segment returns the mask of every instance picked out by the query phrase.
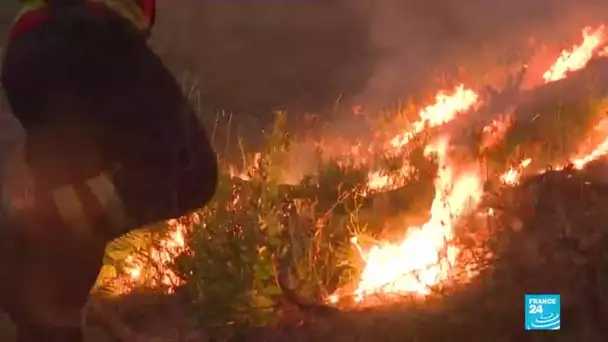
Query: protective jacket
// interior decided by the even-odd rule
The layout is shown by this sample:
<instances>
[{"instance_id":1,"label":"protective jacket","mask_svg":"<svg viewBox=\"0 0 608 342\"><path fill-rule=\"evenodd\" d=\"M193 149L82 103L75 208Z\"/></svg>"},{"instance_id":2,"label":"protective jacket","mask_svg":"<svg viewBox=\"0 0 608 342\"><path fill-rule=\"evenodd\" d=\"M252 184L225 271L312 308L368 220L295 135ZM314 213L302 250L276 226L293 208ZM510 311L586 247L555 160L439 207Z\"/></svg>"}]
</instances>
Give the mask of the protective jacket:
<instances>
[{"instance_id":1,"label":"protective jacket","mask_svg":"<svg viewBox=\"0 0 608 342\"><path fill-rule=\"evenodd\" d=\"M176 217L204 206L213 194L217 181L216 158L199 118L183 94L180 86L159 57L155 55L138 31L149 31L154 22L154 0L27 0L17 20L2 63L1 74L6 97L14 115L24 128L26 135L24 157L40 192L51 192L60 213L81 226L87 225L75 218L83 211L90 224L99 223L98 230L104 230L107 236L164 219ZM104 216L104 222L90 217Z\"/></svg>"},{"instance_id":2,"label":"protective jacket","mask_svg":"<svg viewBox=\"0 0 608 342\"><path fill-rule=\"evenodd\" d=\"M217 184L217 160L197 113L185 97L179 84L159 57L150 48L140 32L147 33L154 23L153 0L78 0L42 0L28 0L16 21L0 67L3 90L13 114L25 131L24 152L17 154L24 162L19 173L24 179L22 188L13 178L1 185L6 198L0 210L0 228L15 227L14 255L0 258L0 270L12 276L0 281L0 308L6 309L16 326L19 342L59 341L83 342L80 315L101 266L107 242L133 229L186 214L202 207L210 200ZM3 260L13 269L1 268Z\"/></svg>"},{"instance_id":3,"label":"protective jacket","mask_svg":"<svg viewBox=\"0 0 608 342\"><path fill-rule=\"evenodd\" d=\"M155 23L156 0L82 0L80 1L92 10L110 10L126 19L145 35L147 36ZM23 31L37 26L43 23L51 17L51 3L54 1L60 2L61 0L21 0L23 5L15 20L11 33L11 37L14 37Z\"/></svg>"}]
</instances>

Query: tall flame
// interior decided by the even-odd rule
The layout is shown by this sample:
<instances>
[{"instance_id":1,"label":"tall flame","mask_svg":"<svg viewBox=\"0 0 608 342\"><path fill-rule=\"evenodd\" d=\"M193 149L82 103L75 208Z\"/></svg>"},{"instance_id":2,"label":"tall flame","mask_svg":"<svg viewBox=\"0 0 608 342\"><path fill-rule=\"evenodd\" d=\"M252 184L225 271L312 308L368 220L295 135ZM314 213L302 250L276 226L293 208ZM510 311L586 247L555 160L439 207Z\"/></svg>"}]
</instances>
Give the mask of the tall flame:
<instances>
[{"instance_id":1,"label":"tall flame","mask_svg":"<svg viewBox=\"0 0 608 342\"><path fill-rule=\"evenodd\" d=\"M390 141L391 147L398 148L403 147L409 143L413 137L422 132L427 127L435 127L446 123L454 119L456 115L469 109L478 101L478 96L473 90L466 88L461 84L455 88L451 94L444 91L439 91L435 97L435 103L424 108L419 113L420 119L412 124L412 129L396 136Z\"/></svg>"},{"instance_id":2,"label":"tall flame","mask_svg":"<svg viewBox=\"0 0 608 342\"><path fill-rule=\"evenodd\" d=\"M419 119L413 123L411 129L397 135L389 141L392 149L399 149L405 147L416 135L421 133L427 128L431 128L443 125L453 120L460 114L469 110L478 103L478 94L474 91L461 84L450 92L446 91L441 91L436 94L434 103L423 108L418 113ZM383 171L375 171L368 174L367 190L371 191L386 190L396 188L403 185L408 179L411 171L406 164L399 175L390 175Z\"/></svg>"},{"instance_id":3,"label":"tall flame","mask_svg":"<svg viewBox=\"0 0 608 342\"><path fill-rule=\"evenodd\" d=\"M562 51L562 52L557 61L543 74L543 78L546 83L559 80L565 78L569 72L576 71L584 68L593 56L602 52L598 50L606 43L605 27L603 25L595 29L588 27L584 28L582 33L583 37L583 42L579 45L574 45L571 49Z\"/></svg>"},{"instance_id":4,"label":"tall flame","mask_svg":"<svg viewBox=\"0 0 608 342\"><path fill-rule=\"evenodd\" d=\"M396 294L411 293L423 295L428 293L430 288L449 278L460 251L449 242L453 239L453 226L463 214L472 209L479 203L483 191L480 173L471 170L455 172L457 164L449 160L446 153L447 144L445 140L432 147L437 153L440 168L435 182L436 194L430 212L430 218L424 225L407 229L405 238L399 243L382 242L365 251L358 244L358 239L352 239L365 262L360 280L354 294L357 300L361 301L372 294ZM393 146L398 147L408 143L416 134L423 130L425 125L441 125L453 119L457 113L465 110L476 102L478 96L473 92L464 92L465 87L461 87L460 96L450 98L443 92L437 96L437 103L420 112L420 119L411 131L405 132L395 137L391 142ZM602 52L601 47L605 43L604 26L597 29L585 28L583 32L583 42L569 50L564 50L554 64L542 75L546 83L565 78L569 72L584 68L592 57ZM531 164L532 159L525 159L516 167L506 171L501 177L504 183L516 184L525 168ZM498 119L485 130L493 137L487 137L487 144L494 144L496 139L500 139L504 132L498 127L510 125L507 117ZM608 152L608 139L591 152L573 160L576 165L581 165ZM339 300L339 295L331 295L329 301Z\"/></svg>"},{"instance_id":5,"label":"tall flame","mask_svg":"<svg viewBox=\"0 0 608 342\"><path fill-rule=\"evenodd\" d=\"M359 301L368 295L380 292L387 294L401 294L405 293L428 294L430 287L436 285L450 276L450 270L454 267L459 250L449 242L453 239L454 224L462 214L479 203L482 193L482 182L478 172L472 169L457 174L447 155L448 141L442 140L426 149L431 153L435 153L438 159L439 169L435 184L435 197L432 203L429 220L420 227L408 227L403 241L395 244L384 242L366 251L359 249L365 262L360 281L354 293ZM352 242L357 243L356 239Z\"/></svg>"}]
</instances>

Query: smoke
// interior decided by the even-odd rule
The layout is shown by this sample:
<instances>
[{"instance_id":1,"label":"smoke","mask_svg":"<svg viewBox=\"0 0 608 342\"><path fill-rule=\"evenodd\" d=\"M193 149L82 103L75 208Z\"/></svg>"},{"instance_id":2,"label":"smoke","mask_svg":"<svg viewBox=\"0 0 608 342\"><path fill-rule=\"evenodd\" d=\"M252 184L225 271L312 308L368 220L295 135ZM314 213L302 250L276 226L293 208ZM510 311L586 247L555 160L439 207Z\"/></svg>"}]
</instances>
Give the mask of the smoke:
<instances>
[{"instance_id":1,"label":"smoke","mask_svg":"<svg viewBox=\"0 0 608 342\"><path fill-rule=\"evenodd\" d=\"M578 39L582 27L601 23L608 13L608 2L597 0L516 0L509 1L489 0L376 0L369 8L372 21L370 39L382 52L360 98L363 103L382 106L436 84L438 76L447 74L453 76L459 72L459 67L482 68L489 64L484 72L491 73L492 65L521 63L531 57L521 51L526 48L540 54L542 48L559 50L567 40Z\"/></svg>"},{"instance_id":2,"label":"smoke","mask_svg":"<svg viewBox=\"0 0 608 342\"><path fill-rule=\"evenodd\" d=\"M509 74L517 74L524 64L528 65L527 77L523 82L523 86L529 88L535 81L537 86L542 74L556 58L562 49L580 41L582 27L601 25L608 16L608 3L596 0L517 0L513 1L487 0L360 0L358 4L361 10L367 13L371 22L369 38L378 53L373 69L364 89L355 101L364 105L367 113L373 115L378 109L394 107L396 103L412 97L417 100L426 99L438 89L454 86L453 82L463 82L469 86L480 87L487 84L501 89ZM327 135L331 137L341 136L354 137L359 141L373 139L372 132L365 132L365 122L356 122L350 114L333 117L333 128ZM463 135L472 124L470 115L447 124L442 132L451 132L453 136ZM490 109L475 114L477 126L491 120L494 113Z\"/></svg>"}]
</instances>

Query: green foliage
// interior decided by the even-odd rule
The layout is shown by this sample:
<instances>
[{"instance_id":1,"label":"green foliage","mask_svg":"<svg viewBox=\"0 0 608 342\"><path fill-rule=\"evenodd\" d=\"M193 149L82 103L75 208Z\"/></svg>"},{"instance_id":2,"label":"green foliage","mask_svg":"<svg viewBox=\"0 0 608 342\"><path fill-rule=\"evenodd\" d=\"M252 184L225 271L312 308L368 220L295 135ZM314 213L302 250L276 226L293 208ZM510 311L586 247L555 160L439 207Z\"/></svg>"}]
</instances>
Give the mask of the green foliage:
<instances>
[{"instance_id":1,"label":"green foliage","mask_svg":"<svg viewBox=\"0 0 608 342\"><path fill-rule=\"evenodd\" d=\"M268 133L266 149L256 161L246 182L222 174L214 201L199 212L200 221L192 226L186 237L190 251L177 258L174 268L185 281L183 290L189 300L192 315L198 324L218 334L235 334L244 326L259 326L275 323L280 317L281 302L286 298L277 280L280 276L302 299L318 301L340 286L349 270L347 259L352 259L352 249L348 240L351 235L348 222L336 215L340 206L343 212L355 210L358 206L360 187L366 180L366 173L362 170L333 161L324 164L313 177L303 180L301 184L291 187L280 184L289 146L284 114L278 112L273 130Z\"/></svg>"},{"instance_id":2,"label":"green foliage","mask_svg":"<svg viewBox=\"0 0 608 342\"><path fill-rule=\"evenodd\" d=\"M314 181L316 189L316 204L315 209L318 215L322 215L328 212L337 209L342 213L348 212L350 208L354 207L357 195L360 192L362 184L365 184L367 179L367 171L350 165L344 165L335 160L331 160L322 165L318 171Z\"/></svg>"},{"instance_id":3,"label":"green foliage","mask_svg":"<svg viewBox=\"0 0 608 342\"><path fill-rule=\"evenodd\" d=\"M259 160L251 180L244 182L236 182L223 173L214 201L200 212L200 223L194 225L187 236L188 243L191 253L186 253L176 260L176 267L179 273L186 281L184 289L192 303L191 308L198 323L217 332L232 333L244 325L266 325L277 320L275 305L280 290L275 280L275 257L281 247L281 206L282 200L278 182L280 178L278 164L282 163L287 142L283 129L284 119L279 113L275 130L268 135L268 151Z\"/></svg>"}]
</instances>

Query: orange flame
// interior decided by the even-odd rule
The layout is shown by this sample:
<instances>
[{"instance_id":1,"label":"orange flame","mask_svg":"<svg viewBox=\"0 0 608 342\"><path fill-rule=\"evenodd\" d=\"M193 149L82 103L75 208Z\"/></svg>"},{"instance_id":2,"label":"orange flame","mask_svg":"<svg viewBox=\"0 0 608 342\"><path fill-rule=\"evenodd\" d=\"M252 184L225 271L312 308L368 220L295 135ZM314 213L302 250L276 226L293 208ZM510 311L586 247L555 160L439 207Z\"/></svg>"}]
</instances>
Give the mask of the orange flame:
<instances>
[{"instance_id":1,"label":"orange flame","mask_svg":"<svg viewBox=\"0 0 608 342\"><path fill-rule=\"evenodd\" d=\"M353 242L365 262L359 283L354 293L358 302L373 294L395 294L412 293L421 295L428 294L432 286L439 284L448 279L460 251L449 243L453 236L453 227L462 214L474 208L479 202L483 192L480 174L476 172L462 172L456 178L454 164L450 164L446 151L447 147L447 140L434 147L438 154L440 167L436 180L436 195L431 208L429 221L420 227L409 228L404 239L398 244L382 242L365 251L358 245L358 239L354 237ZM464 111L477 102L477 95L471 91L467 92L462 85L457 92L460 96L450 97L441 92L437 97L437 104L425 108L420 114L421 119L415 123L413 129L397 136L391 141L391 145L396 148L406 145L412 138L426 127L444 124L454 118L457 113ZM604 26L593 31L589 28L583 29L583 43L563 52L558 59L543 76L545 83L565 78L569 72L583 68L604 43ZM510 124L509 117L498 118L484 129L484 141L486 145L491 145L499 141ZM525 159L520 164L501 175L501 180L508 184L516 184L525 168L531 164L532 159ZM577 165L608 151L608 140L590 154L575 160ZM381 182L379 177L369 179L372 187L387 184L387 179L384 175ZM340 297L334 294L328 298L335 303Z\"/></svg>"},{"instance_id":2,"label":"orange flame","mask_svg":"<svg viewBox=\"0 0 608 342\"><path fill-rule=\"evenodd\" d=\"M576 169L582 169L589 163L599 159L607 155L608 153L608 137L604 131L604 126L608 125L608 119L604 119L594 126L594 130L599 132L602 136L604 136L600 143L592 147L584 145L579 148L579 151L587 151L585 152L580 152L575 156L569 158L568 164L570 164ZM518 184L524 170L531 164L532 160L531 158L527 158L515 167L511 168L501 175L500 178L503 183L507 185L514 185ZM552 169L563 169L565 165L553 165ZM537 173L542 173L547 170L541 170Z\"/></svg>"},{"instance_id":3,"label":"orange flame","mask_svg":"<svg viewBox=\"0 0 608 342\"><path fill-rule=\"evenodd\" d=\"M502 141L513 122L511 115L499 115L483 128L482 133L481 143L480 150L482 151L497 145L501 141Z\"/></svg>"},{"instance_id":4,"label":"orange flame","mask_svg":"<svg viewBox=\"0 0 608 342\"><path fill-rule=\"evenodd\" d=\"M576 169L582 169L585 165L602 157L608 154L608 137L605 131L605 127L608 123L608 119L603 119L593 128L597 131L601 131L599 133L604 137L602 141L596 146L587 153L578 156L572 159L571 162Z\"/></svg>"},{"instance_id":5,"label":"orange flame","mask_svg":"<svg viewBox=\"0 0 608 342\"><path fill-rule=\"evenodd\" d=\"M422 109L419 113L420 119L413 123L413 128L409 131L405 132L394 137L390 142L391 146L395 148L400 148L408 144L412 138L423 131L427 127L435 127L446 123L454 119L457 115L470 109L478 101L478 95L472 90L464 87L464 85L460 85L450 94L441 90L435 97L435 103Z\"/></svg>"},{"instance_id":6,"label":"orange flame","mask_svg":"<svg viewBox=\"0 0 608 342\"><path fill-rule=\"evenodd\" d=\"M391 147L396 149L405 147L416 135L424 131L425 128L430 128L440 126L449 122L456 118L458 114L465 112L469 110L478 103L478 97L477 93L461 84L454 89L451 94L445 91L439 91L435 97L435 103L423 108L419 112L420 119L414 122L411 129L396 136L390 142ZM394 189L404 185L409 179L413 169L407 165L396 173L390 174L383 170L371 172L368 175L367 189L369 192Z\"/></svg>"},{"instance_id":7,"label":"orange flame","mask_svg":"<svg viewBox=\"0 0 608 342\"><path fill-rule=\"evenodd\" d=\"M569 50L564 50L558 59L543 75L543 80L547 83L565 78L569 72L576 71L584 68L592 57L597 53L602 53L598 51L606 42L605 28L603 25L594 30L590 26L583 29L583 42L579 45L575 45Z\"/></svg>"},{"instance_id":8,"label":"orange flame","mask_svg":"<svg viewBox=\"0 0 608 342\"><path fill-rule=\"evenodd\" d=\"M439 167L435 183L435 196L431 206L428 221L419 227L408 227L402 241L395 243L383 241L367 249L361 248L357 237L352 238L352 242L365 262L360 279L353 294L359 302L375 294L428 294L433 286L441 284L452 276L461 251L451 243L454 238L454 227L460 219L479 204L483 192L482 179L478 170L474 166L459 165L447 155L449 138L430 145L427 152L436 155ZM429 128L440 126L452 120L478 103L478 94L461 84L451 92L442 91L437 94L434 103L420 110L418 121L414 122L411 129L394 137L388 144L393 150L403 148L418 134ZM597 29L585 28L583 32L583 42L568 50L564 50L549 70L542 75L546 83L566 78L569 72L582 69L594 55L608 54L608 48L603 48L606 39L603 25ZM183 240L184 227L174 223L170 236L151 257L161 266L187 248ZM400 184L385 171L373 171L368 178L367 189L372 190L391 188ZM577 168L608 153L608 137L589 152L570 159ZM492 144L499 140L509 123L507 118L498 118L484 130L488 134L487 143ZM517 184L524 170L532 163L532 159L525 159L515 167L502 174L500 178L505 184ZM129 259L127 269L131 280L135 283L141 278L144 270L144 263L134 257ZM167 269L160 277L162 283L166 285L179 280ZM231 169L231 176L249 180L248 172L241 172ZM407 181L408 170L404 169L399 174ZM330 301L338 301L338 295L331 295Z\"/></svg>"},{"instance_id":9,"label":"orange flame","mask_svg":"<svg viewBox=\"0 0 608 342\"><path fill-rule=\"evenodd\" d=\"M531 164L532 160L531 158L526 158L515 167L511 168L501 175L500 180L505 184L510 185L514 185L518 183L522 174L523 170Z\"/></svg>"},{"instance_id":10,"label":"orange flame","mask_svg":"<svg viewBox=\"0 0 608 342\"><path fill-rule=\"evenodd\" d=\"M450 276L450 270L454 267L459 251L456 247L449 244L453 237L454 224L462 214L479 203L482 193L482 182L478 172L471 169L457 174L447 155L447 140L442 140L436 144L429 147L427 151L436 154L439 165L439 171L435 182L436 194L430 210L430 219L420 227L409 227L402 242L395 244L384 242L372 247L367 252L358 246L357 239L353 240L365 262L360 281L354 294L359 302L369 295L380 292L386 294L428 294L430 287L438 284Z\"/></svg>"},{"instance_id":11,"label":"orange flame","mask_svg":"<svg viewBox=\"0 0 608 342\"><path fill-rule=\"evenodd\" d=\"M179 254L187 250L185 238L186 227L177 220L169 220L167 223L170 229L166 238L162 239L157 246L150 249L146 255L142 257L136 254L127 257L124 263L124 270L128 277L127 284L140 284L146 281L148 286L155 287L164 287L169 292L173 291L174 287L181 284L182 280L171 270L170 265ZM130 291L127 288L125 292Z\"/></svg>"}]
</instances>

